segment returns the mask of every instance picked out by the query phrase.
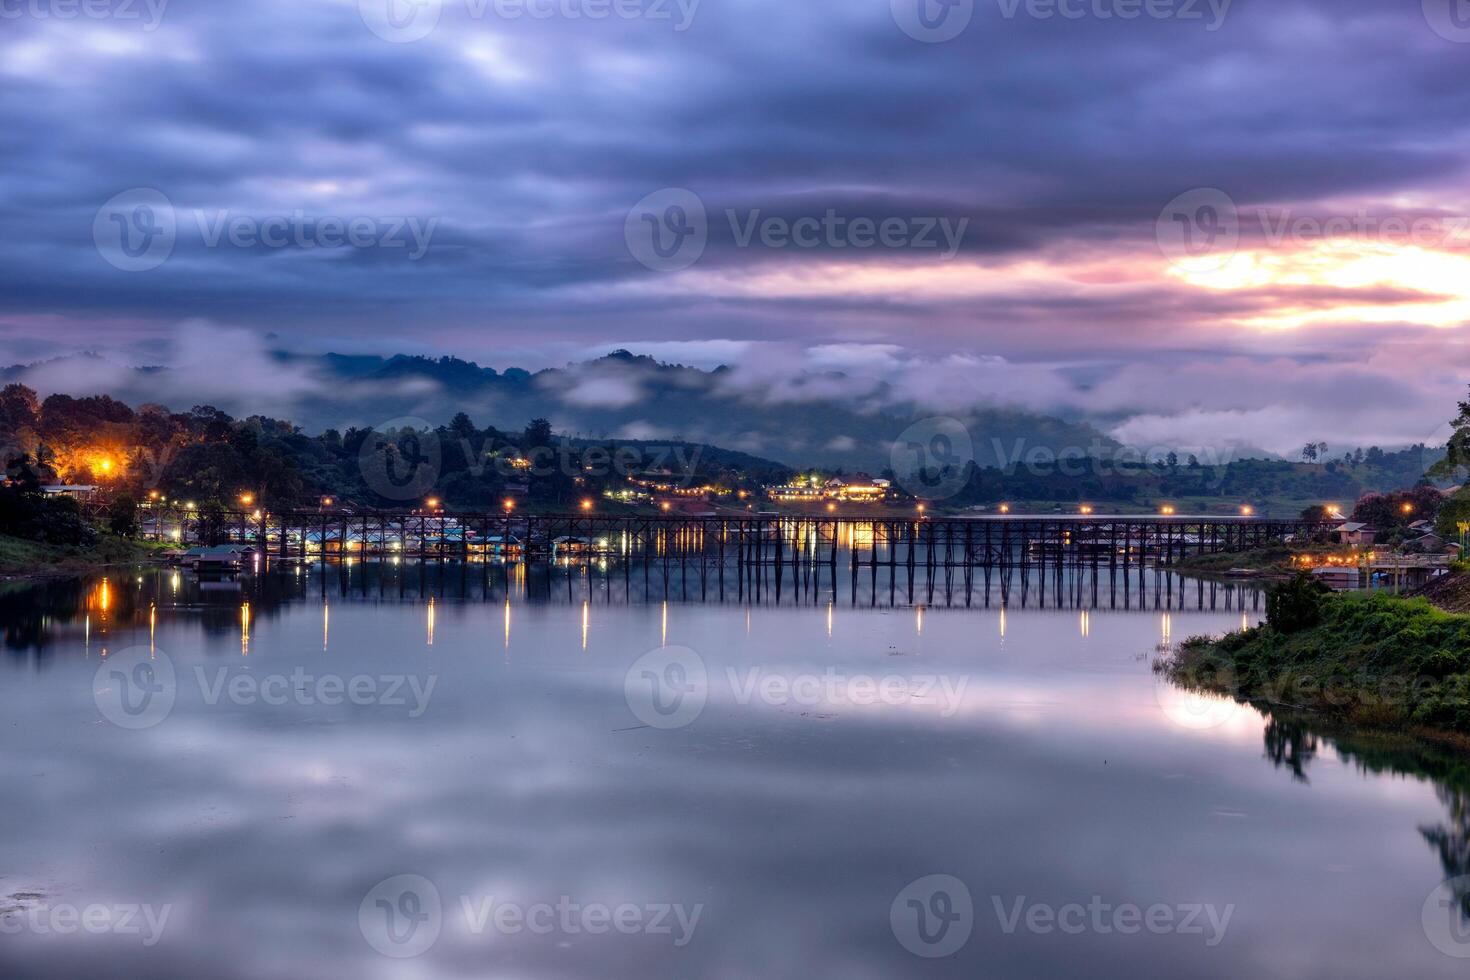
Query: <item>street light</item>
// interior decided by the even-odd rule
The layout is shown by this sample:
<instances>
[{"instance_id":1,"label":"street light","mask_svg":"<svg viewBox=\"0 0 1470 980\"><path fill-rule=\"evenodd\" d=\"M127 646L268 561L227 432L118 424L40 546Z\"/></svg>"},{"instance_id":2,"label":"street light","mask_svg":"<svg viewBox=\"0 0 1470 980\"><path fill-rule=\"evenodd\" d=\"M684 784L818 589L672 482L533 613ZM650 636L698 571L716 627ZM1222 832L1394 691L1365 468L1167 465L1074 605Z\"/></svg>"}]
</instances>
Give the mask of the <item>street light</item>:
<instances>
[{"instance_id":1,"label":"street light","mask_svg":"<svg viewBox=\"0 0 1470 980\"><path fill-rule=\"evenodd\" d=\"M1252 507L1248 505L1243 505L1240 509L1242 516L1252 516L1254 512Z\"/></svg>"},{"instance_id":2,"label":"street light","mask_svg":"<svg viewBox=\"0 0 1470 980\"><path fill-rule=\"evenodd\" d=\"M433 510L439 509L440 501L438 497L431 497L426 500L426 505L428 509Z\"/></svg>"},{"instance_id":3,"label":"street light","mask_svg":"<svg viewBox=\"0 0 1470 980\"><path fill-rule=\"evenodd\" d=\"M1004 503L999 506L999 512L1002 514L1007 514L1010 512L1010 508L1009 504L1004 504Z\"/></svg>"},{"instance_id":4,"label":"street light","mask_svg":"<svg viewBox=\"0 0 1470 980\"><path fill-rule=\"evenodd\" d=\"M581 509L584 511L591 511L593 507L593 501L590 499L584 499L581 503Z\"/></svg>"},{"instance_id":5,"label":"street light","mask_svg":"<svg viewBox=\"0 0 1470 980\"><path fill-rule=\"evenodd\" d=\"M508 498L503 501L503 508L508 512L513 510L515 506L515 500Z\"/></svg>"},{"instance_id":6,"label":"street light","mask_svg":"<svg viewBox=\"0 0 1470 980\"><path fill-rule=\"evenodd\" d=\"M248 492L244 492L239 495L239 502L246 507L250 507L253 503L255 498L253 494Z\"/></svg>"}]
</instances>

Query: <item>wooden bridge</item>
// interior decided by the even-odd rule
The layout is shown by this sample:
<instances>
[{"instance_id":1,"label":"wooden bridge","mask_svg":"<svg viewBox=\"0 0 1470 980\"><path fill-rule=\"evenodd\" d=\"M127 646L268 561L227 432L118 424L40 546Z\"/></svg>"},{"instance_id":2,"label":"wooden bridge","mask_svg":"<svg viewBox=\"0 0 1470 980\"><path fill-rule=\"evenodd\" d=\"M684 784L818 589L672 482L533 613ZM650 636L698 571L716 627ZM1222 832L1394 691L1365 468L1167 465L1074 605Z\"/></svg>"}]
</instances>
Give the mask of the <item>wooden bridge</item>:
<instances>
[{"instance_id":1,"label":"wooden bridge","mask_svg":"<svg viewBox=\"0 0 1470 980\"><path fill-rule=\"evenodd\" d=\"M547 515L344 512L275 513L235 512L207 520L192 512L148 515L144 530L152 536L185 544L226 542L252 546L268 560L334 560L388 557L533 566L596 566L603 570L620 568L626 577L638 566L646 579L657 568L667 584L672 573L697 576L701 595L715 589L758 598L772 584L779 594L788 577L793 591L838 590L844 579L855 597L860 579L876 595L881 575L891 594L902 586L912 602L917 579L931 595L940 586L949 596L962 587L967 598L977 584L989 592L992 574L1009 583L1014 570L1025 588L1033 571L1044 584L1049 573L1060 582L1065 569L1105 570L1114 578L1197 554L1240 551L1273 542L1305 541L1333 524L1240 517L1143 516L866 518L761 515L705 516L562 514Z\"/></svg>"}]
</instances>

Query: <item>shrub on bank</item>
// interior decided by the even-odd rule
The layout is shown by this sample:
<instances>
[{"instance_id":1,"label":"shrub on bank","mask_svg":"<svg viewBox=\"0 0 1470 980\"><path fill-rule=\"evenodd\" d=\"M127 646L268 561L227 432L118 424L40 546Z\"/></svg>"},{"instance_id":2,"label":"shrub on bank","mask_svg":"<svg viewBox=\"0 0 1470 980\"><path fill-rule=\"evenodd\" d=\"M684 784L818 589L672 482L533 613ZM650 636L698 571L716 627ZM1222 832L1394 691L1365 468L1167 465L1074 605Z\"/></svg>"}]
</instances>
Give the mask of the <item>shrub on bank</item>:
<instances>
[{"instance_id":1,"label":"shrub on bank","mask_svg":"<svg viewBox=\"0 0 1470 980\"><path fill-rule=\"evenodd\" d=\"M1324 712L1342 719L1375 727L1404 728L1411 726L1470 734L1470 617L1443 613L1421 599L1410 600L1384 594L1360 595L1314 594L1301 584L1289 583L1275 599L1275 621L1217 639L1196 637L1184 642L1175 658L1161 667L1181 684L1237 697Z\"/></svg>"}]
</instances>

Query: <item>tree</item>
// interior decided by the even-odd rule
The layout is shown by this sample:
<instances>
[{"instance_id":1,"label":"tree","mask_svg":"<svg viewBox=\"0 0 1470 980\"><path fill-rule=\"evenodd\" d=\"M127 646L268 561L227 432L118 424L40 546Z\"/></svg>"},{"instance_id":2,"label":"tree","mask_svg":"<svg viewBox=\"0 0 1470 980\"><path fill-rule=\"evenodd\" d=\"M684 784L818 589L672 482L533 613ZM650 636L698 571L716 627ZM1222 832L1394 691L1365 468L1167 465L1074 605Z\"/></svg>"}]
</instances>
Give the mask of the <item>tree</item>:
<instances>
[{"instance_id":1,"label":"tree","mask_svg":"<svg viewBox=\"0 0 1470 980\"><path fill-rule=\"evenodd\" d=\"M133 537L138 531L137 502L130 494L122 494L115 498L108 507L107 517L109 530L114 534L125 537Z\"/></svg>"},{"instance_id":2,"label":"tree","mask_svg":"<svg viewBox=\"0 0 1470 980\"><path fill-rule=\"evenodd\" d=\"M1306 462L1313 463L1318 459L1318 449L1316 443L1309 443L1304 446L1301 452L1302 459Z\"/></svg>"},{"instance_id":3,"label":"tree","mask_svg":"<svg viewBox=\"0 0 1470 980\"><path fill-rule=\"evenodd\" d=\"M1440 479L1455 480L1463 480L1466 472L1470 470L1470 399L1458 403L1458 415L1449 422L1453 430L1447 442L1445 457L1427 470L1429 476Z\"/></svg>"}]
</instances>

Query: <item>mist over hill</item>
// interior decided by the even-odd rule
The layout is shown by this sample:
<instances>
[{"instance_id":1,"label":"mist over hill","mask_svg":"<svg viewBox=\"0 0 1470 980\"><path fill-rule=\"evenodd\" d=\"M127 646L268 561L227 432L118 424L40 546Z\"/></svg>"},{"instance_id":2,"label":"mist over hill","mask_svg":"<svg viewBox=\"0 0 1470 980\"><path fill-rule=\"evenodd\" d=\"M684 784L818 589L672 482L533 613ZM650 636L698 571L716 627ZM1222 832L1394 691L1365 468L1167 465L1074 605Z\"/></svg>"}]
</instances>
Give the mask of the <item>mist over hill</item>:
<instances>
[{"instance_id":1,"label":"mist over hill","mask_svg":"<svg viewBox=\"0 0 1470 980\"><path fill-rule=\"evenodd\" d=\"M1007 465L1034 450L1104 452L1118 445L1090 424L1017 409L982 405L937 410L897 396L889 383L835 371L782 376L779 382L727 367L704 370L619 350L597 359L534 372L513 368L499 370L456 358L267 352L235 359L160 367L128 368L90 354L0 369L0 380L24 382L44 393L108 394L132 404L160 403L176 410L207 403L236 416L260 414L289 420L309 432L419 420L438 426L462 410L480 424L517 429L536 416L548 418L557 432L572 437L704 443L796 465L878 471L889 465L894 440L931 445L939 435L942 451L972 456L980 466Z\"/></svg>"}]
</instances>

